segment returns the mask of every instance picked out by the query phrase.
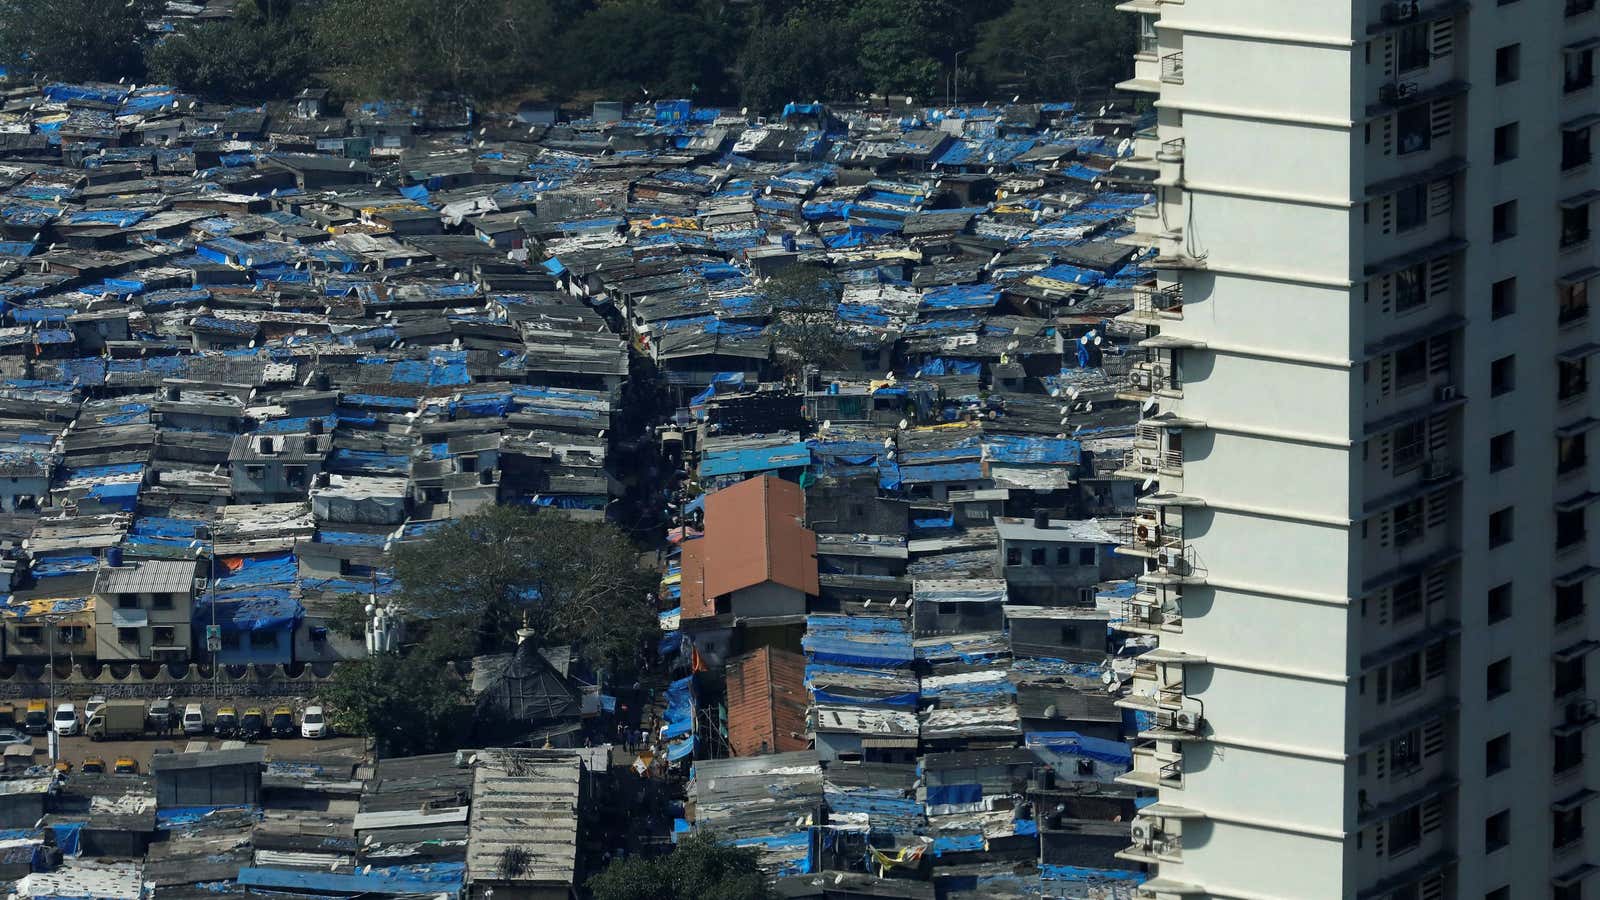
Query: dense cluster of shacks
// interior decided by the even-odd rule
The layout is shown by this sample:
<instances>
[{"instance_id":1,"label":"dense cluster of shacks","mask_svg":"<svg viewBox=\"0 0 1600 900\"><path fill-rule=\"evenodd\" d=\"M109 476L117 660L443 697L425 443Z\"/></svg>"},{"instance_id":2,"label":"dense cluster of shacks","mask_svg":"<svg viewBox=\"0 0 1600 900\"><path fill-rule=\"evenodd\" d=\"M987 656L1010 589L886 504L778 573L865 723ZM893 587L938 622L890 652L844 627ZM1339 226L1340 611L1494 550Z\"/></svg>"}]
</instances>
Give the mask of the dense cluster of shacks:
<instances>
[{"instance_id":1,"label":"dense cluster of shacks","mask_svg":"<svg viewBox=\"0 0 1600 900\"><path fill-rule=\"evenodd\" d=\"M23 804L0 839L19 898L187 899L218 895L564 895L598 864L593 799L630 778L682 786L662 834L707 830L756 848L786 897L1133 897L1143 877L1126 826L1156 781L1132 765L1149 706L1123 689L1150 634L1172 624L1129 554L1141 484L1161 463L1133 423L1162 380L1147 329L1180 299L1159 291L1133 236L1148 173L1128 152L1138 118L1064 103L937 109L795 103L769 119L677 101L479 116L466 104L376 102L331 109L320 91L257 108L217 107L160 86L0 85L0 553L9 583L0 658L25 679L62 657L90 679L173 677L214 659L232 677L326 669L370 647L335 618L336 599L357 594L379 609L397 589L386 551L488 503L524 504L569 517L667 516L658 654L673 680L648 708L625 714L609 696L577 696L553 654L487 660L473 684L535 750L482 750L429 759L266 761L253 748L169 755L147 776L0 781L0 804ZM842 283L843 354L818 366L786 359L762 281L792 265L824 266ZM619 714L629 750L583 747L577 716Z\"/></svg>"}]
</instances>

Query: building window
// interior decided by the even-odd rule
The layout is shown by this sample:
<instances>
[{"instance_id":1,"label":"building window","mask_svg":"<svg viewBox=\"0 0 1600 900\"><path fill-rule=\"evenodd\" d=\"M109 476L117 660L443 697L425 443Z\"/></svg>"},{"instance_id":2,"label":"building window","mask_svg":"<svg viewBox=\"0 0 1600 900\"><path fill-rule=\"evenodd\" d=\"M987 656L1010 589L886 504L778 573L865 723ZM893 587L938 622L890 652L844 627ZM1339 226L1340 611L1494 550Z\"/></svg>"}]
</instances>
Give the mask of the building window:
<instances>
[{"instance_id":1,"label":"building window","mask_svg":"<svg viewBox=\"0 0 1600 900\"><path fill-rule=\"evenodd\" d=\"M1414 728L1399 736L1391 739L1389 746L1389 757L1390 777L1401 777L1421 767L1420 738L1420 729Z\"/></svg>"},{"instance_id":2,"label":"building window","mask_svg":"<svg viewBox=\"0 0 1600 900\"><path fill-rule=\"evenodd\" d=\"M1514 464L1515 448L1515 433L1508 431L1492 437L1489 443L1489 470L1494 473L1510 467Z\"/></svg>"},{"instance_id":3,"label":"building window","mask_svg":"<svg viewBox=\"0 0 1600 900\"><path fill-rule=\"evenodd\" d=\"M1492 361L1490 371L1490 396L1499 396L1507 393L1515 388L1515 355L1507 355Z\"/></svg>"},{"instance_id":4,"label":"building window","mask_svg":"<svg viewBox=\"0 0 1600 900\"><path fill-rule=\"evenodd\" d=\"M1078 552L1078 564L1081 566L1092 566L1096 565L1096 549L1093 547L1081 547Z\"/></svg>"},{"instance_id":5,"label":"building window","mask_svg":"<svg viewBox=\"0 0 1600 900\"><path fill-rule=\"evenodd\" d=\"M140 609L140 604L138 594L126 593L117 595L117 608L122 609Z\"/></svg>"},{"instance_id":6,"label":"building window","mask_svg":"<svg viewBox=\"0 0 1600 900\"><path fill-rule=\"evenodd\" d=\"M252 631L250 634L250 645L252 650L270 649L275 648L278 643L278 634L274 631Z\"/></svg>"},{"instance_id":7,"label":"building window","mask_svg":"<svg viewBox=\"0 0 1600 900\"><path fill-rule=\"evenodd\" d=\"M1416 848L1420 840L1421 832L1421 817L1420 806L1415 806L1388 819L1386 826L1389 856L1396 856Z\"/></svg>"},{"instance_id":8,"label":"building window","mask_svg":"<svg viewBox=\"0 0 1600 900\"><path fill-rule=\"evenodd\" d=\"M1009 566L1018 566L1022 564L1022 556L1021 549L1017 547L1009 547L1006 551L1006 564Z\"/></svg>"},{"instance_id":9,"label":"building window","mask_svg":"<svg viewBox=\"0 0 1600 900\"><path fill-rule=\"evenodd\" d=\"M1579 730L1567 734L1555 736L1553 740L1553 772L1559 775L1581 766L1584 760L1583 731Z\"/></svg>"},{"instance_id":10,"label":"building window","mask_svg":"<svg viewBox=\"0 0 1600 900\"><path fill-rule=\"evenodd\" d=\"M1588 165L1591 160L1591 127L1584 127L1563 130L1561 169L1566 171Z\"/></svg>"},{"instance_id":11,"label":"building window","mask_svg":"<svg viewBox=\"0 0 1600 900\"><path fill-rule=\"evenodd\" d=\"M1495 58L1496 85L1502 85L1517 81L1520 76L1520 44L1510 44L1497 48Z\"/></svg>"},{"instance_id":12,"label":"building window","mask_svg":"<svg viewBox=\"0 0 1600 900\"><path fill-rule=\"evenodd\" d=\"M1492 239L1497 242L1505 240L1515 236L1517 232L1517 201L1513 200L1495 205L1492 212Z\"/></svg>"},{"instance_id":13,"label":"building window","mask_svg":"<svg viewBox=\"0 0 1600 900\"><path fill-rule=\"evenodd\" d=\"M1067 566L1072 564L1072 551L1070 547L1063 546L1056 549L1056 566Z\"/></svg>"},{"instance_id":14,"label":"building window","mask_svg":"<svg viewBox=\"0 0 1600 900\"><path fill-rule=\"evenodd\" d=\"M152 608L159 610L171 610L174 605L174 598L172 593L168 592L156 592L152 594Z\"/></svg>"},{"instance_id":15,"label":"building window","mask_svg":"<svg viewBox=\"0 0 1600 900\"><path fill-rule=\"evenodd\" d=\"M221 646L223 650L233 651L239 649L240 645L240 639L239 632L231 631L224 631L221 637Z\"/></svg>"},{"instance_id":16,"label":"building window","mask_svg":"<svg viewBox=\"0 0 1600 900\"><path fill-rule=\"evenodd\" d=\"M79 645L87 642L87 627L79 625L59 625L56 631L57 641L63 644L72 645Z\"/></svg>"},{"instance_id":17,"label":"building window","mask_svg":"<svg viewBox=\"0 0 1600 900\"><path fill-rule=\"evenodd\" d=\"M1406 578L1391 588L1391 611L1393 620L1400 621L1420 613L1423 605L1423 590L1421 575L1414 575Z\"/></svg>"},{"instance_id":18,"label":"building window","mask_svg":"<svg viewBox=\"0 0 1600 900\"><path fill-rule=\"evenodd\" d=\"M1402 390L1425 382L1427 378L1428 360L1428 341L1418 341L1394 353L1394 379L1397 390Z\"/></svg>"},{"instance_id":19,"label":"building window","mask_svg":"<svg viewBox=\"0 0 1600 900\"><path fill-rule=\"evenodd\" d=\"M139 642L139 628L122 627L117 629L117 639L120 644L129 645L137 645Z\"/></svg>"},{"instance_id":20,"label":"building window","mask_svg":"<svg viewBox=\"0 0 1600 900\"><path fill-rule=\"evenodd\" d=\"M1570 510L1556 512L1556 526L1555 545L1558 550L1567 549L1586 541L1586 510L1582 507Z\"/></svg>"},{"instance_id":21,"label":"building window","mask_svg":"<svg viewBox=\"0 0 1600 900\"><path fill-rule=\"evenodd\" d=\"M1030 550L1030 564L1033 566L1044 566L1046 563L1046 553L1045 548L1035 547Z\"/></svg>"},{"instance_id":22,"label":"building window","mask_svg":"<svg viewBox=\"0 0 1600 900\"><path fill-rule=\"evenodd\" d=\"M1596 0L1566 0L1564 15L1570 17L1593 11L1596 7Z\"/></svg>"},{"instance_id":23,"label":"building window","mask_svg":"<svg viewBox=\"0 0 1600 900\"><path fill-rule=\"evenodd\" d=\"M1513 122L1497 127L1494 131L1494 163L1499 164L1516 159L1519 154L1519 123Z\"/></svg>"},{"instance_id":24,"label":"building window","mask_svg":"<svg viewBox=\"0 0 1600 900\"><path fill-rule=\"evenodd\" d=\"M1391 451L1392 469L1397 475L1411 470L1422 463L1425 453L1426 424L1422 421L1397 427L1391 437Z\"/></svg>"},{"instance_id":25,"label":"building window","mask_svg":"<svg viewBox=\"0 0 1600 900\"><path fill-rule=\"evenodd\" d=\"M1553 835L1552 844L1555 849L1561 849L1582 839L1583 835L1582 806L1581 805L1563 810L1553 810Z\"/></svg>"},{"instance_id":26,"label":"building window","mask_svg":"<svg viewBox=\"0 0 1600 900\"><path fill-rule=\"evenodd\" d=\"M152 628L152 643L155 645L170 647L175 644L175 628L172 626L156 626Z\"/></svg>"},{"instance_id":27,"label":"building window","mask_svg":"<svg viewBox=\"0 0 1600 900\"><path fill-rule=\"evenodd\" d=\"M1510 618L1512 611L1512 582L1506 582L1489 589L1487 596L1487 611L1488 621L1492 624Z\"/></svg>"},{"instance_id":28,"label":"building window","mask_svg":"<svg viewBox=\"0 0 1600 900\"><path fill-rule=\"evenodd\" d=\"M1574 360L1558 360L1558 400L1565 401L1585 395L1587 388L1587 357Z\"/></svg>"},{"instance_id":29,"label":"building window","mask_svg":"<svg viewBox=\"0 0 1600 900\"><path fill-rule=\"evenodd\" d=\"M1581 432L1568 436L1558 437L1556 442L1557 456L1556 470L1558 475L1566 475L1581 471L1586 468L1586 433Z\"/></svg>"},{"instance_id":30,"label":"building window","mask_svg":"<svg viewBox=\"0 0 1600 900\"><path fill-rule=\"evenodd\" d=\"M1401 270L1393 276L1394 296L1394 308L1397 315L1425 305L1428 299L1426 285L1427 265L1423 262Z\"/></svg>"},{"instance_id":31,"label":"building window","mask_svg":"<svg viewBox=\"0 0 1600 900\"><path fill-rule=\"evenodd\" d=\"M1581 692L1586 688L1586 673L1585 656L1579 655L1569 659L1559 660L1554 663L1553 696L1558 699Z\"/></svg>"},{"instance_id":32,"label":"building window","mask_svg":"<svg viewBox=\"0 0 1600 900\"><path fill-rule=\"evenodd\" d=\"M1491 548L1499 547L1511 542L1514 538L1514 509L1510 506L1491 512L1488 522L1488 541Z\"/></svg>"},{"instance_id":33,"label":"building window","mask_svg":"<svg viewBox=\"0 0 1600 900\"><path fill-rule=\"evenodd\" d=\"M1426 224L1428 217L1428 186L1424 183L1400 189L1395 194L1395 226L1397 231L1404 232L1418 228Z\"/></svg>"},{"instance_id":34,"label":"building window","mask_svg":"<svg viewBox=\"0 0 1600 900\"><path fill-rule=\"evenodd\" d=\"M1421 103L1402 109L1396 115L1397 148L1400 156L1429 149L1431 141L1431 103Z\"/></svg>"},{"instance_id":35,"label":"building window","mask_svg":"<svg viewBox=\"0 0 1600 900\"><path fill-rule=\"evenodd\" d=\"M1390 689L1392 697L1397 699L1420 689L1423 681L1421 653L1413 653L1405 656L1390 665Z\"/></svg>"},{"instance_id":36,"label":"building window","mask_svg":"<svg viewBox=\"0 0 1600 900\"><path fill-rule=\"evenodd\" d=\"M1425 68L1430 64L1432 58L1431 45L1432 24L1427 22L1406 26L1399 31L1397 37L1397 63L1398 71L1403 73Z\"/></svg>"},{"instance_id":37,"label":"building window","mask_svg":"<svg viewBox=\"0 0 1600 900\"><path fill-rule=\"evenodd\" d=\"M1575 281L1559 285L1558 290L1558 325L1567 325L1582 321L1587 317L1589 306L1587 296L1588 281Z\"/></svg>"},{"instance_id":38,"label":"building window","mask_svg":"<svg viewBox=\"0 0 1600 900\"><path fill-rule=\"evenodd\" d=\"M1485 767L1486 775L1493 775L1510 768L1510 745L1511 737L1509 733L1505 733L1489 740L1485 744Z\"/></svg>"},{"instance_id":39,"label":"building window","mask_svg":"<svg viewBox=\"0 0 1600 900\"><path fill-rule=\"evenodd\" d=\"M1398 504L1391 513L1393 541L1396 547L1404 547L1422 538L1424 531L1424 503L1420 497Z\"/></svg>"},{"instance_id":40,"label":"building window","mask_svg":"<svg viewBox=\"0 0 1600 900\"><path fill-rule=\"evenodd\" d=\"M1594 84L1594 51L1590 49L1566 51L1564 55L1564 92L1571 93L1587 89Z\"/></svg>"},{"instance_id":41,"label":"building window","mask_svg":"<svg viewBox=\"0 0 1600 900\"><path fill-rule=\"evenodd\" d=\"M1503 658L1490 664L1486 669L1486 695L1489 700L1495 699L1509 692L1511 688L1511 658Z\"/></svg>"},{"instance_id":42,"label":"building window","mask_svg":"<svg viewBox=\"0 0 1600 900\"><path fill-rule=\"evenodd\" d=\"M1551 893L1551 900L1583 900L1583 881L1579 880L1558 885L1553 885Z\"/></svg>"},{"instance_id":43,"label":"building window","mask_svg":"<svg viewBox=\"0 0 1600 900\"><path fill-rule=\"evenodd\" d=\"M1555 587L1554 614L1556 624L1566 624L1584 616L1586 603L1585 602L1584 583L1581 581Z\"/></svg>"},{"instance_id":44,"label":"building window","mask_svg":"<svg viewBox=\"0 0 1600 900\"><path fill-rule=\"evenodd\" d=\"M1516 277L1511 277L1497 281L1492 285L1491 294L1491 319L1497 319L1502 318L1513 313L1516 307Z\"/></svg>"},{"instance_id":45,"label":"building window","mask_svg":"<svg viewBox=\"0 0 1600 900\"><path fill-rule=\"evenodd\" d=\"M1493 852L1506 846L1509 842L1509 811L1503 810L1493 814L1485 819L1485 852Z\"/></svg>"},{"instance_id":46,"label":"building window","mask_svg":"<svg viewBox=\"0 0 1600 900\"><path fill-rule=\"evenodd\" d=\"M18 626L16 632L18 641L24 643L39 643L42 636L42 628L39 626Z\"/></svg>"},{"instance_id":47,"label":"building window","mask_svg":"<svg viewBox=\"0 0 1600 900\"><path fill-rule=\"evenodd\" d=\"M1061 633L1060 642L1062 646L1074 647L1079 646L1081 638L1080 629L1078 625L1066 625L1061 627Z\"/></svg>"},{"instance_id":48,"label":"building window","mask_svg":"<svg viewBox=\"0 0 1600 900\"><path fill-rule=\"evenodd\" d=\"M254 482L262 482L265 478L265 467L261 465L245 465L244 472L247 479Z\"/></svg>"},{"instance_id":49,"label":"building window","mask_svg":"<svg viewBox=\"0 0 1600 900\"><path fill-rule=\"evenodd\" d=\"M285 465L284 470L284 476L287 487L294 489L304 488L307 483L307 467L302 465Z\"/></svg>"},{"instance_id":50,"label":"building window","mask_svg":"<svg viewBox=\"0 0 1600 900\"><path fill-rule=\"evenodd\" d=\"M1588 202L1571 206L1563 206L1561 211L1560 232L1560 247L1571 248L1588 242L1590 238L1590 214Z\"/></svg>"}]
</instances>

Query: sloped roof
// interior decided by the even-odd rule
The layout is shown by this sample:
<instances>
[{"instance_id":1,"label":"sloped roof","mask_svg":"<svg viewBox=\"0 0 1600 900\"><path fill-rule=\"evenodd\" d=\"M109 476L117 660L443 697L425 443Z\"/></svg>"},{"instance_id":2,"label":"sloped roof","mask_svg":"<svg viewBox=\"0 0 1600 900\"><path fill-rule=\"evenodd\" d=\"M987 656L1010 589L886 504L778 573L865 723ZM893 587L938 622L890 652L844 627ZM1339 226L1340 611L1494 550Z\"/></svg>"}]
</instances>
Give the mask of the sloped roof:
<instances>
[{"instance_id":1,"label":"sloped roof","mask_svg":"<svg viewBox=\"0 0 1600 900\"><path fill-rule=\"evenodd\" d=\"M812 595L819 593L815 534L803 525L805 498L801 487L770 476L747 480L708 495L705 504L705 537L683 544L682 606L684 619L715 615L714 598L770 581Z\"/></svg>"},{"instance_id":2,"label":"sloped roof","mask_svg":"<svg viewBox=\"0 0 1600 900\"><path fill-rule=\"evenodd\" d=\"M808 749L805 720L808 700L804 684L805 658L796 653L765 647L730 660L726 666L729 739L735 755L746 756L777 752L790 752Z\"/></svg>"}]
</instances>

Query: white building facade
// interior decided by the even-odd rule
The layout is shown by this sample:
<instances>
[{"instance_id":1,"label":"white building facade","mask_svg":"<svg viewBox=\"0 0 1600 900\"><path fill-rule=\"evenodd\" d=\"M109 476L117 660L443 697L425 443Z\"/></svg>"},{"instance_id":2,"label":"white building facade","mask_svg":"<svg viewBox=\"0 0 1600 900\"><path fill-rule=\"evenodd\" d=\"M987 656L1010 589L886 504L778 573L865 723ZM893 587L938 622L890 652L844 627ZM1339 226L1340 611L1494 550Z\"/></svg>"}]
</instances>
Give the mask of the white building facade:
<instances>
[{"instance_id":1,"label":"white building facade","mask_svg":"<svg viewBox=\"0 0 1600 900\"><path fill-rule=\"evenodd\" d=\"M1120 175L1148 180L1153 199L1130 242L1157 249L1158 278L1127 319L1148 327L1143 359L1125 393L1147 410L1127 473L1159 481L1118 550L1147 560L1131 628L1160 636L1160 648L1143 657L1122 704L1150 715L1126 782L1159 789L1159 801L1139 813L1124 858L1154 866L1146 896L1408 900L1600 897L1591 822L1600 822L1600 733L1585 673L1600 634L1593 598L1596 478L1585 451L1598 412L1587 374L1600 344L1587 296L1600 260L1590 236L1600 177L1589 152L1600 104L1594 81L1600 22L1594 0L1135 0L1118 7L1139 17L1141 41L1131 88L1153 101L1159 125L1142 133Z\"/></svg>"}]
</instances>

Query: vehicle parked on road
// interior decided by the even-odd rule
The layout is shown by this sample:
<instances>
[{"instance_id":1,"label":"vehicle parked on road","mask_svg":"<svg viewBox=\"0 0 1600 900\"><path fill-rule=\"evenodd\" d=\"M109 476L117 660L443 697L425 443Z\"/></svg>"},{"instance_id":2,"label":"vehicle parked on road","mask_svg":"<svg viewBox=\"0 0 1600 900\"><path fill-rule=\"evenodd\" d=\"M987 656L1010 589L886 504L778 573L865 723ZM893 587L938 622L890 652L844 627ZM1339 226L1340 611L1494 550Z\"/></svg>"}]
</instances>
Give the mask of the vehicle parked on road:
<instances>
[{"instance_id":1,"label":"vehicle parked on road","mask_svg":"<svg viewBox=\"0 0 1600 900\"><path fill-rule=\"evenodd\" d=\"M239 733L239 738L248 741L255 741L266 733L266 717L261 707L250 707L245 709L240 722Z\"/></svg>"},{"instance_id":2,"label":"vehicle parked on road","mask_svg":"<svg viewBox=\"0 0 1600 900\"><path fill-rule=\"evenodd\" d=\"M206 730L206 721L202 705L197 703L187 704L184 710L182 720L182 730L185 735L203 735Z\"/></svg>"},{"instance_id":3,"label":"vehicle parked on road","mask_svg":"<svg viewBox=\"0 0 1600 900\"><path fill-rule=\"evenodd\" d=\"M46 734L50 729L50 713L45 700L30 700L27 704L24 716L24 729L28 734L39 735Z\"/></svg>"},{"instance_id":4,"label":"vehicle parked on road","mask_svg":"<svg viewBox=\"0 0 1600 900\"><path fill-rule=\"evenodd\" d=\"M136 760L130 757L118 757L114 763L113 774L124 775L135 775L139 774L139 766Z\"/></svg>"},{"instance_id":5,"label":"vehicle parked on road","mask_svg":"<svg viewBox=\"0 0 1600 900\"><path fill-rule=\"evenodd\" d=\"M219 738L231 738L237 734L239 727L239 718L236 708L232 706L225 706L218 709L213 722L213 731Z\"/></svg>"},{"instance_id":6,"label":"vehicle parked on road","mask_svg":"<svg viewBox=\"0 0 1600 900\"><path fill-rule=\"evenodd\" d=\"M302 737L308 739L320 739L329 735L329 727L325 718L324 708L319 705L312 705L307 707L303 713L300 730Z\"/></svg>"},{"instance_id":7,"label":"vehicle parked on road","mask_svg":"<svg viewBox=\"0 0 1600 900\"><path fill-rule=\"evenodd\" d=\"M103 695L93 695L85 702L84 715L86 720L93 717L98 710L106 704L107 698Z\"/></svg>"},{"instance_id":8,"label":"vehicle parked on road","mask_svg":"<svg viewBox=\"0 0 1600 900\"><path fill-rule=\"evenodd\" d=\"M105 764L102 758L94 756L85 757L80 768L81 774L105 774Z\"/></svg>"},{"instance_id":9,"label":"vehicle parked on road","mask_svg":"<svg viewBox=\"0 0 1600 900\"><path fill-rule=\"evenodd\" d=\"M31 744L31 737L28 735L14 728L4 728L0 730L0 746L16 744Z\"/></svg>"},{"instance_id":10,"label":"vehicle parked on road","mask_svg":"<svg viewBox=\"0 0 1600 900\"><path fill-rule=\"evenodd\" d=\"M88 720L85 730L91 741L96 741L135 738L143 736L146 729L146 712L142 701L134 699L110 700Z\"/></svg>"},{"instance_id":11,"label":"vehicle parked on road","mask_svg":"<svg viewBox=\"0 0 1600 900\"><path fill-rule=\"evenodd\" d=\"M59 736L72 736L79 733L81 725L75 705L71 703L62 703L57 708L52 721L54 729Z\"/></svg>"},{"instance_id":12,"label":"vehicle parked on road","mask_svg":"<svg viewBox=\"0 0 1600 900\"><path fill-rule=\"evenodd\" d=\"M178 709L171 698L164 698L150 702L148 716L150 729L158 733L168 733L178 724Z\"/></svg>"},{"instance_id":13,"label":"vehicle parked on road","mask_svg":"<svg viewBox=\"0 0 1600 900\"><path fill-rule=\"evenodd\" d=\"M274 709L271 719L270 727L273 737L287 738L295 736L296 728L292 708L285 706L280 706Z\"/></svg>"}]
</instances>

